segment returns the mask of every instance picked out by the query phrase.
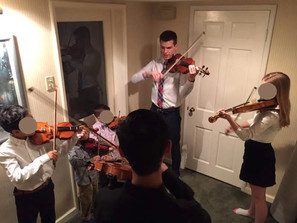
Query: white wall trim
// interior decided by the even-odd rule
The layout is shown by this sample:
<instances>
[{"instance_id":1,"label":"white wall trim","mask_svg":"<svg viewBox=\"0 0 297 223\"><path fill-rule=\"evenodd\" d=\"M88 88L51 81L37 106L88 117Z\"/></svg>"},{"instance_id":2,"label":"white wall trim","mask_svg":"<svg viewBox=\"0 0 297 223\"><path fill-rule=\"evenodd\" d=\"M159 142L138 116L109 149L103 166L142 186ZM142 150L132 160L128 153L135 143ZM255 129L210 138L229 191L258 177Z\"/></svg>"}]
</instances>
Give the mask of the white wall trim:
<instances>
[{"instance_id":1,"label":"white wall trim","mask_svg":"<svg viewBox=\"0 0 297 223\"><path fill-rule=\"evenodd\" d=\"M55 52L57 76L58 80L56 80L61 93L61 101L62 107L67 108L66 94L64 85L62 63L60 55L57 22L56 9L62 8L71 9L97 9L109 14L106 20L109 25L105 24L104 31L104 36L106 71L106 85L108 93L108 105L116 116L119 110L123 115L128 113L128 79L127 56L127 36L126 31L127 27L126 20L126 6L117 4L84 3L57 1L51 1L49 4L51 20L53 41L53 45ZM56 222L60 223L67 222L78 213L79 205L77 201L77 195L76 184L73 175L72 167L70 165L70 170L69 172L72 183L72 194L75 202L73 207L59 218ZM68 118L66 109L63 111L64 119ZM110 36L105 35L106 28ZM106 46L105 42L109 42Z\"/></svg>"},{"instance_id":2,"label":"white wall trim","mask_svg":"<svg viewBox=\"0 0 297 223\"><path fill-rule=\"evenodd\" d=\"M102 10L109 13L109 18L106 19L110 22L110 27L105 26L104 31L105 33L106 28L111 29L111 40L107 40L111 42L111 54L108 54L109 46L105 50L106 71L108 94L108 105L116 115L120 110L121 114L127 114L128 110L128 78L127 55L127 36L126 9L126 5L116 4L90 3L69 2L59 1L52 1L50 4L51 17L53 32L53 37L56 43L57 67L60 86L65 86L62 79L63 74L62 65L59 54L59 41L57 35L57 19L55 13L55 9L59 8L88 9L88 8ZM66 96L64 87L61 88L62 96L62 104L66 106ZM104 33L105 41L107 38Z\"/></svg>"}]
</instances>

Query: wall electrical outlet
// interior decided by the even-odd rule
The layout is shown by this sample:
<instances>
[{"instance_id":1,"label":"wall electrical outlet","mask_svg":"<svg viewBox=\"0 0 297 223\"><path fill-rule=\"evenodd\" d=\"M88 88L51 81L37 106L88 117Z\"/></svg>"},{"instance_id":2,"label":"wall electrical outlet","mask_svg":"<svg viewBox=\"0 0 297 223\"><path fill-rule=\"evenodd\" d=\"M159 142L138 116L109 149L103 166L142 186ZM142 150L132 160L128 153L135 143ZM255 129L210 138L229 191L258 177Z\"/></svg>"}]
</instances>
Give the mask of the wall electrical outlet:
<instances>
[{"instance_id":1,"label":"wall electrical outlet","mask_svg":"<svg viewBox=\"0 0 297 223\"><path fill-rule=\"evenodd\" d=\"M54 91L55 87L55 81L53 76L46 76L45 79L46 85L46 89L49 93L50 92Z\"/></svg>"}]
</instances>

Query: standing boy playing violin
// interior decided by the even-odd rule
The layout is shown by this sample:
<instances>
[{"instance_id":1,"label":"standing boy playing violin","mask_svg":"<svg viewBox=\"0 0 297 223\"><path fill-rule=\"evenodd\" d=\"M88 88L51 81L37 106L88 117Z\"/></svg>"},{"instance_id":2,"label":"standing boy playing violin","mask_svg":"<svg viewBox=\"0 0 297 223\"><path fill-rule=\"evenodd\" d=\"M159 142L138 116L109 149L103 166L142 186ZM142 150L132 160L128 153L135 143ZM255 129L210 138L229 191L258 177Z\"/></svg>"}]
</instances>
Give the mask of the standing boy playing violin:
<instances>
[{"instance_id":1,"label":"standing boy playing violin","mask_svg":"<svg viewBox=\"0 0 297 223\"><path fill-rule=\"evenodd\" d=\"M57 161L59 154L66 154L74 146L78 139L76 133L70 140L65 140L64 142L57 140L57 150L53 150L53 143L49 142L41 145L35 145L31 143L30 138L35 132L31 134L22 133L19 126L20 121L27 117L32 117L32 116L27 109L19 105L11 105L4 108L0 111L0 124L3 129L10 133L8 140L3 143L0 148L0 164L6 171L8 177L15 187L14 191L15 201L17 212L18 223L36 223L38 214L40 214L42 223L54 223L56 218L55 211L54 185L51 179L54 169L54 165L52 161Z\"/></svg>"},{"instance_id":2,"label":"standing boy playing violin","mask_svg":"<svg viewBox=\"0 0 297 223\"><path fill-rule=\"evenodd\" d=\"M172 157L172 167L175 173L179 176L180 174L180 164L181 160L180 145L180 135L181 125L180 108L182 101L193 89L195 78L198 73L198 71L194 65L189 65L189 74L184 74L180 72L169 73L164 77L163 73L166 71L166 65L171 62L177 49L177 36L175 32L167 30L160 35L160 40L161 58L155 59L150 62L143 68L132 76L132 82L135 83L149 79L153 80L151 99L152 101L151 110L159 113L168 125L169 132L169 136L172 142L171 159Z\"/></svg>"},{"instance_id":3,"label":"standing boy playing violin","mask_svg":"<svg viewBox=\"0 0 297 223\"><path fill-rule=\"evenodd\" d=\"M266 188L275 185L275 155L274 150L271 144L280 129L290 125L290 102L289 98L290 84L290 79L286 74L279 72L274 72L265 75L262 79L262 84L267 83L273 84L277 90L275 98L277 105L273 108L263 109L259 110L252 120L239 124L235 122L231 115L222 110L219 111L220 117L225 119L230 123L230 127L226 129L226 134L233 130L239 138L245 141L245 148L240 175L240 179L250 184L251 190L251 200L249 209L243 209L239 208L232 210L237 214L255 218L255 223L264 223L266 219L268 211L265 196Z\"/></svg>"},{"instance_id":4,"label":"standing boy playing violin","mask_svg":"<svg viewBox=\"0 0 297 223\"><path fill-rule=\"evenodd\" d=\"M88 168L88 164L92 161L92 159L98 152L98 143L93 139L89 137L89 132L86 130L78 142L71 150L69 153L69 160L74 170L75 178L78 188L78 196L80 204L81 212L81 218L83 223L92 222L91 214L93 207L94 198L98 191L98 170L92 170Z\"/></svg>"}]
</instances>

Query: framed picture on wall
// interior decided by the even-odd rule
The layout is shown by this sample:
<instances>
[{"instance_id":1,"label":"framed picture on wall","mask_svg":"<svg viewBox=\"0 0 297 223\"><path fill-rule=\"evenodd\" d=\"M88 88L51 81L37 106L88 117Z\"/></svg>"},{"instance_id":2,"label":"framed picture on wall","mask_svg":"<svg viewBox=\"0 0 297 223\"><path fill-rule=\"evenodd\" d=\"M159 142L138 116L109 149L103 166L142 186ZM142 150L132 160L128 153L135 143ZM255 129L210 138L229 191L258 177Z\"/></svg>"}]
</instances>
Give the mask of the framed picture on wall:
<instances>
[{"instance_id":1,"label":"framed picture on wall","mask_svg":"<svg viewBox=\"0 0 297 223\"><path fill-rule=\"evenodd\" d=\"M2 110L5 106L9 105L18 104L26 107L26 104L23 85L22 78L20 74L20 65L18 57L17 49L16 44L16 36L11 36L7 38L0 38L0 110ZM0 144L7 138L9 134L0 127Z\"/></svg>"},{"instance_id":2,"label":"framed picture on wall","mask_svg":"<svg viewBox=\"0 0 297 223\"><path fill-rule=\"evenodd\" d=\"M68 111L70 116L76 119L79 119L93 114L93 109L99 104L107 104L106 76L105 71L104 35L103 34L103 21L84 21L82 22L57 22L59 40L62 59L63 72L66 94Z\"/></svg>"}]
</instances>

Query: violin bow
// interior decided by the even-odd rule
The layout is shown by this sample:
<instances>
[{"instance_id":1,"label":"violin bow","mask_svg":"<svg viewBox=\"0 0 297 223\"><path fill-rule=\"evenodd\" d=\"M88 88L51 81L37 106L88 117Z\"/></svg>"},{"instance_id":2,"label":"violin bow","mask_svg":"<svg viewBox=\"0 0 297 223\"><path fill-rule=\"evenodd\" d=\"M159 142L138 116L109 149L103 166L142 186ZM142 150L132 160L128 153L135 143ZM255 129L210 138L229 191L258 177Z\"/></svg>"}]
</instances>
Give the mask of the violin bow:
<instances>
[{"instance_id":1,"label":"violin bow","mask_svg":"<svg viewBox=\"0 0 297 223\"><path fill-rule=\"evenodd\" d=\"M177 59L176 60L169 69L167 69L165 73L162 75L166 76L173 67L187 54L194 46L201 38L204 34L205 36L205 32L203 31L196 39L192 44L184 53L185 54L181 54L183 55Z\"/></svg>"},{"instance_id":2,"label":"violin bow","mask_svg":"<svg viewBox=\"0 0 297 223\"><path fill-rule=\"evenodd\" d=\"M57 90L56 86L52 86L54 87L54 94L55 92L54 97L54 122L53 137L53 150L56 150L56 128L57 112ZM56 167L56 162L54 159L53 162L54 167Z\"/></svg>"},{"instance_id":3,"label":"violin bow","mask_svg":"<svg viewBox=\"0 0 297 223\"><path fill-rule=\"evenodd\" d=\"M43 101L45 101L51 105L52 105L53 101L52 99L51 99L46 95L45 94L34 87L31 87L27 89L30 92L34 92L35 94L43 99ZM56 112L59 108L60 113L61 112L68 116L69 120L79 125L81 125L81 122L74 118L69 115L68 113L62 106L58 106L57 103L54 102L55 106L57 107ZM96 132L97 136L101 138L110 146L116 148L114 149L118 149L118 147L102 136ZM89 131L94 133L95 131L96 130L92 130L90 127L86 126L86 127Z\"/></svg>"},{"instance_id":4,"label":"violin bow","mask_svg":"<svg viewBox=\"0 0 297 223\"><path fill-rule=\"evenodd\" d=\"M252 89L252 90L249 95L245 103L242 104L235 107L243 106L249 103L250 99L254 92L255 89L256 91L257 87L254 86ZM238 121L237 120L239 117L241 113L238 113L234 120L234 121Z\"/></svg>"}]
</instances>

